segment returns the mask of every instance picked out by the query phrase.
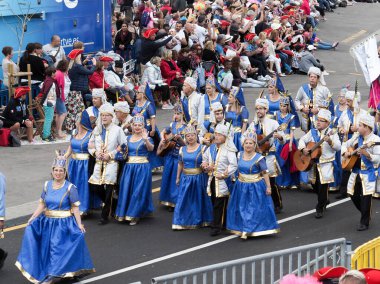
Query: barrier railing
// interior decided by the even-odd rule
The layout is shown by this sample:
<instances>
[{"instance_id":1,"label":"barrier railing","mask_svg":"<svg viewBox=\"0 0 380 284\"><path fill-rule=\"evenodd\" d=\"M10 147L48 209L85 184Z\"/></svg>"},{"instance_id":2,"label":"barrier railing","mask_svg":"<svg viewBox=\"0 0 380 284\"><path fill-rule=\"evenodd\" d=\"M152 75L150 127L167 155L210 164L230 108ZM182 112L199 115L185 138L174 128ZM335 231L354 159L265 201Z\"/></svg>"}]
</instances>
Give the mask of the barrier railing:
<instances>
[{"instance_id":1,"label":"barrier railing","mask_svg":"<svg viewBox=\"0 0 380 284\"><path fill-rule=\"evenodd\" d=\"M354 269L371 268L375 268L380 269L380 237L378 237L356 248L351 258L351 268Z\"/></svg>"},{"instance_id":2,"label":"barrier railing","mask_svg":"<svg viewBox=\"0 0 380 284\"><path fill-rule=\"evenodd\" d=\"M250 283L254 284L259 283L264 284L275 283L285 275L290 273L294 273L298 275L310 274L322 267L329 266L338 266L351 267L351 242L347 242L345 238L341 238L323 242L301 246L254 256L193 269L181 272L153 278L151 283L168 284L191 284L189 283L197 284L199 282L204 284L211 283L215 284L220 283L227 284L241 283L243 284Z\"/></svg>"}]
</instances>

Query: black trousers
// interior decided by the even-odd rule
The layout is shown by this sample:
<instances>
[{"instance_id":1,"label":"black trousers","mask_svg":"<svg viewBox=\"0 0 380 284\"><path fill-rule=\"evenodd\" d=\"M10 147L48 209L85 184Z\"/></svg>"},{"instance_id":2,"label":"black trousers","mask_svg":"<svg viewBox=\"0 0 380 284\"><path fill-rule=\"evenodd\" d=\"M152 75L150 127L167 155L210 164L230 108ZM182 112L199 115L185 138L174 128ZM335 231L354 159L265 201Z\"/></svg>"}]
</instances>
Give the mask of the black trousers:
<instances>
[{"instance_id":1,"label":"black trousers","mask_svg":"<svg viewBox=\"0 0 380 284\"><path fill-rule=\"evenodd\" d=\"M275 181L275 177L270 177L271 192L271 196L274 204L274 208L278 208L282 209L283 207L282 201L282 197L279 189Z\"/></svg>"},{"instance_id":2,"label":"black trousers","mask_svg":"<svg viewBox=\"0 0 380 284\"><path fill-rule=\"evenodd\" d=\"M163 85L159 86L157 85L154 90L157 91L161 92L161 97L163 101L166 101L170 99L169 86L167 85Z\"/></svg>"},{"instance_id":3,"label":"black trousers","mask_svg":"<svg viewBox=\"0 0 380 284\"><path fill-rule=\"evenodd\" d=\"M342 177L341 184L339 188L339 191L341 195L346 195L347 193L347 189L348 181L351 173L352 172L343 170L342 173Z\"/></svg>"},{"instance_id":4,"label":"black trousers","mask_svg":"<svg viewBox=\"0 0 380 284\"><path fill-rule=\"evenodd\" d=\"M173 86L177 87L177 90L179 94L181 93L183 85L183 83L177 79L175 79L171 81L171 86Z\"/></svg>"},{"instance_id":5,"label":"black trousers","mask_svg":"<svg viewBox=\"0 0 380 284\"><path fill-rule=\"evenodd\" d=\"M328 201L328 184L321 184L320 179L320 177L318 169L316 169L316 180L315 184L312 185L314 190L316 191L318 198L318 202L316 206L316 211L319 212L323 212Z\"/></svg>"},{"instance_id":6,"label":"black trousers","mask_svg":"<svg viewBox=\"0 0 380 284\"><path fill-rule=\"evenodd\" d=\"M114 185L99 185L97 186L96 187L96 192L97 194L104 204L102 209L101 216L102 219L107 220L111 214L113 215L115 211L117 203L114 197L115 190L116 186Z\"/></svg>"},{"instance_id":7,"label":"black trousers","mask_svg":"<svg viewBox=\"0 0 380 284\"><path fill-rule=\"evenodd\" d=\"M354 191L354 195L351 196L351 200L352 200L356 208L361 212L361 216L360 223L364 225L369 226L371 211L372 199L372 195L363 195L362 185L362 181L361 180L360 175L357 175L355 183Z\"/></svg>"},{"instance_id":8,"label":"black trousers","mask_svg":"<svg viewBox=\"0 0 380 284\"><path fill-rule=\"evenodd\" d=\"M222 230L226 225L226 213L228 201L228 196L220 197L216 197L215 182L215 177L214 177L211 182L211 198L213 206L213 221L211 225L211 229Z\"/></svg>"},{"instance_id":9,"label":"black trousers","mask_svg":"<svg viewBox=\"0 0 380 284\"><path fill-rule=\"evenodd\" d=\"M248 57L252 67L257 67L258 69L258 75L261 76L265 77L267 75L266 62L260 59L255 57L251 56L249 57Z\"/></svg>"}]
</instances>

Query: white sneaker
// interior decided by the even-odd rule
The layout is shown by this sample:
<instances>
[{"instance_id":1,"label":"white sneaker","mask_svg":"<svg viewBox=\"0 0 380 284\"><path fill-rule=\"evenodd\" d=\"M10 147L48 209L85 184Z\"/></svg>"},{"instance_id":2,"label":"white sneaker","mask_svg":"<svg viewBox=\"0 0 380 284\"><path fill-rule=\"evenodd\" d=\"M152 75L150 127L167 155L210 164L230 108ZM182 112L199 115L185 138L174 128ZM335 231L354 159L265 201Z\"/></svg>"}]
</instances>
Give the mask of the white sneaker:
<instances>
[{"instance_id":1,"label":"white sneaker","mask_svg":"<svg viewBox=\"0 0 380 284\"><path fill-rule=\"evenodd\" d=\"M260 81L266 81L266 79L262 76L260 74L260 77L259 75L257 79Z\"/></svg>"},{"instance_id":2,"label":"white sneaker","mask_svg":"<svg viewBox=\"0 0 380 284\"><path fill-rule=\"evenodd\" d=\"M164 104L162 107L163 110L171 110L175 107L173 106L168 104Z\"/></svg>"},{"instance_id":3,"label":"white sneaker","mask_svg":"<svg viewBox=\"0 0 380 284\"><path fill-rule=\"evenodd\" d=\"M272 77L268 75L267 75L263 78L265 78L265 80L269 81L270 79L271 81Z\"/></svg>"}]
</instances>

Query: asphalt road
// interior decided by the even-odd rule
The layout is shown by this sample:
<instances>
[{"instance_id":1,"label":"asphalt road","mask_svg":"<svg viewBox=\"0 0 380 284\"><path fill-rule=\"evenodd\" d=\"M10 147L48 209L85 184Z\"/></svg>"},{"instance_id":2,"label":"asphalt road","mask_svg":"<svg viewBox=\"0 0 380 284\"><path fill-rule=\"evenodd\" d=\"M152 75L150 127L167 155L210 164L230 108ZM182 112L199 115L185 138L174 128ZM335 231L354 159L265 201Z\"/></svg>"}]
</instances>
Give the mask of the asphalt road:
<instances>
[{"instance_id":1,"label":"asphalt road","mask_svg":"<svg viewBox=\"0 0 380 284\"><path fill-rule=\"evenodd\" d=\"M315 242L344 237L352 241L354 248L363 243L379 235L380 223L380 200L374 200L371 228L364 232L357 232L355 228L359 220L359 215L350 200L329 209L323 219L317 221L311 214L289 221L281 222L281 232L276 236L257 238L246 241L238 239L224 239L227 235L211 238L207 229L179 232L172 232L171 227L172 214L158 205L158 193L154 193L156 208L153 218L142 220L140 224L134 227L114 222L105 227L97 226L98 213L84 221L87 229L86 238L97 272L87 278L88 283L92 283L91 278L120 269L128 267L130 271L96 281L93 283L131 283L137 281L148 284L152 277L201 266ZM349 49L353 43L378 30L378 17L380 10L380 4L358 4L354 7L340 8L333 14L327 14L327 21L322 23L317 35L325 41L342 41L336 51L317 51L317 56L325 65L330 74L326 79L327 85L333 93L337 94L342 85L349 83L353 86L357 79L363 100L361 105L366 106L366 100L369 89L365 84L361 71L355 69L354 62L349 53ZM68 147L64 144L59 145L27 146L20 148L0 148L0 171L4 173L8 180L7 203L8 218L7 225L11 226L24 223L32 212L42 189L43 181L49 178L49 171L55 149ZM22 238L23 228L7 233L5 239L0 241L0 246L10 252L5 266L0 273L0 283L9 284L27 283L14 266ZM308 191L284 191L283 195L285 210L278 217L279 221L313 209L316 202L315 194ZM306 76L294 75L283 79L285 87L294 95L302 83L306 82ZM219 238L224 241L198 250L161 261L157 261L158 258L211 242ZM249 110L253 110L254 101L261 89L252 89L245 92L246 100ZM157 115L159 128L166 126L171 117L171 112L159 110ZM155 175L154 189L160 186L159 175ZM154 264L135 266L152 260L157 260ZM330 202L336 202L333 195Z\"/></svg>"}]
</instances>

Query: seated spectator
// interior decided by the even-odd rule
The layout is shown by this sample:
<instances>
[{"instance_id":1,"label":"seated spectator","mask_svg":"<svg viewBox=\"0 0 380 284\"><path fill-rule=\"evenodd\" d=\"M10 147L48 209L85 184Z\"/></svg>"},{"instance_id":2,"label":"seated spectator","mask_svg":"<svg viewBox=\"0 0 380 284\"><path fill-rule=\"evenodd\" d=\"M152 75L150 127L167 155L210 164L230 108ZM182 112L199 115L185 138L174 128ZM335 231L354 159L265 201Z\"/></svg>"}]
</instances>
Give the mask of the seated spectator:
<instances>
[{"instance_id":1,"label":"seated spectator","mask_svg":"<svg viewBox=\"0 0 380 284\"><path fill-rule=\"evenodd\" d=\"M89 76L89 86L91 90L97 88L101 88L105 90L109 89L110 88L109 84L106 83L104 79L104 65L102 61L98 60L95 65L95 72L93 72L93 74Z\"/></svg>"},{"instance_id":2,"label":"seated spectator","mask_svg":"<svg viewBox=\"0 0 380 284\"><path fill-rule=\"evenodd\" d=\"M42 140L49 142L51 142L55 140L51 132L51 127L53 122L54 114L54 110L56 105L57 97L60 97L60 90L57 83L56 78L56 69L53 67L48 67L46 70L46 79L44 80L40 95L41 97L40 103L43 107L45 116L44 124L43 127Z\"/></svg>"},{"instance_id":3,"label":"seated spectator","mask_svg":"<svg viewBox=\"0 0 380 284\"><path fill-rule=\"evenodd\" d=\"M3 47L2 52L5 57L4 58L2 61L3 80L3 84L7 89L8 87L9 82L8 79L9 65L10 63L13 67L13 73L17 73L19 70L18 66L16 64L12 59L13 55L13 47L8 46L4 46L6 47ZM18 82L18 78L16 76L14 84L15 83L16 85Z\"/></svg>"},{"instance_id":4,"label":"seated spectator","mask_svg":"<svg viewBox=\"0 0 380 284\"><path fill-rule=\"evenodd\" d=\"M27 138L29 142L33 142L33 116L29 114L29 112L25 101L26 99L26 95L29 93L30 89L28 86L16 88L13 98L10 99L6 107L3 112L2 116L0 116L0 119L3 123L3 127L8 128L17 135L21 127L22 128L26 128L26 132Z\"/></svg>"},{"instance_id":5,"label":"seated spectator","mask_svg":"<svg viewBox=\"0 0 380 284\"><path fill-rule=\"evenodd\" d=\"M30 64L31 71L33 74L31 75L31 79L34 80L42 82L45 78L45 65L43 59L36 54L35 51L35 43L28 43L25 51L19 62L19 67L21 72L27 72L27 65ZM23 79L27 79L27 77L20 77Z\"/></svg>"},{"instance_id":6,"label":"seated spectator","mask_svg":"<svg viewBox=\"0 0 380 284\"><path fill-rule=\"evenodd\" d=\"M132 38L132 33L128 31L128 22L124 21L120 30L118 30L115 36L115 42L114 46L115 48L115 52L121 56L124 60L129 60L131 57L131 52L132 48L131 44Z\"/></svg>"},{"instance_id":7,"label":"seated spectator","mask_svg":"<svg viewBox=\"0 0 380 284\"><path fill-rule=\"evenodd\" d=\"M231 70L233 77L233 79L238 81L239 82L241 87L256 88L262 88L267 86L267 83L262 81L255 80L252 78L247 77L247 74L243 72L243 71L240 66L240 56L236 56L232 58L232 66Z\"/></svg>"},{"instance_id":8,"label":"seated spectator","mask_svg":"<svg viewBox=\"0 0 380 284\"><path fill-rule=\"evenodd\" d=\"M309 24L305 24L305 28L304 26L305 32L303 33L305 40L305 44L308 45L313 45L317 47L318 49L327 50L335 49L339 44L339 42L330 43L326 42L324 42L315 35L317 34L313 31L313 27Z\"/></svg>"},{"instance_id":9,"label":"seated spectator","mask_svg":"<svg viewBox=\"0 0 380 284\"><path fill-rule=\"evenodd\" d=\"M123 63L121 60L115 62L114 67L111 67L111 70L105 70L104 73L106 83L110 85L110 87L116 89L116 90L119 94L118 93L119 98L123 98L128 101L128 102L131 106L133 103L132 98L134 97L133 84L127 83L126 82L127 77L126 79L124 76L123 69Z\"/></svg>"},{"instance_id":10,"label":"seated spectator","mask_svg":"<svg viewBox=\"0 0 380 284\"><path fill-rule=\"evenodd\" d=\"M69 79L71 80L70 91L70 96L79 94L82 98L82 102L86 102L86 95L88 95L91 101L91 92L89 89L89 76L93 74L96 68L96 62L95 58L91 58L92 65L87 68L82 65L81 55L84 51L81 49L74 49L67 55L70 60L68 70Z\"/></svg>"},{"instance_id":11,"label":"seated spectator","mask_svg":"<svg viewBox=\"0 0 380 284\"><path fill-rule=\"evenodd\" d=\"M219 72L217 78L220 85L220 86L225 94L229 94L232 86L233 79L233 75L231 71L232 64L231 60L227 59L224 59L224 63L223 64L224 68L220 71Z\"/></svg>"},{"instance_id":12,"label":"seated spectator","mask_svg":"<svg viewBox=\"0 0 380 284\"><path fill-rule=\"evenodd\" d=\"M298 64L299 68L299 72L302 74L307 74L310 67L317 67L321 69L321 71L324 71L324 67L315 57L313 53L313 51L317 48L312 45L308 45L306 51L304 48L301 52L300 51Z\"/></svg>"},{"instance_id":13,"label":"seated spectator","mask_svg":"<svg viewBox=\"0 0 380 284\"><path fill-rule=\"evenodd\" d=\"M142 76L141 80L141 84L144 85L147 83L152 90L159 91L161 92L162 101L163 105L162 104L162 109L174 109L173 105L170 103L170 99L169 88L165 81L162 77L160 68L161 62L161 58L156 56L155 56L146 64L146 68Z\"/></svg>"},{"instance_id":14,"label":"seated spectator","mask_svg":"<svg viewBox=\"0 0 380 284\"><path fill-rule=\"evenodd\" d=\"M219 62L215 49L215 45L213 41L207 41L205 44L204 49L202 55L202 61L213 61L217 63Z\"/></svg>"},{"instance_id":15,"label":"seated spectator","mask_svg":"<svg viewBox=\"0 0 380 284\"><path fill-rule=\"evenodd\" d=\"M176 86L179 93L181 92L183 84L183 77L181 71L181 70L172 58L172 51L170 50L164 49L160 67L162 76L166 81L166 83L170 86Z\"/></svg>"}]
</instances>

